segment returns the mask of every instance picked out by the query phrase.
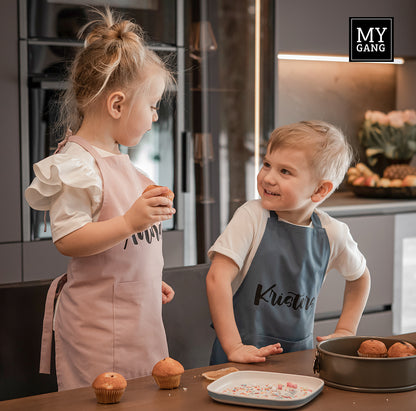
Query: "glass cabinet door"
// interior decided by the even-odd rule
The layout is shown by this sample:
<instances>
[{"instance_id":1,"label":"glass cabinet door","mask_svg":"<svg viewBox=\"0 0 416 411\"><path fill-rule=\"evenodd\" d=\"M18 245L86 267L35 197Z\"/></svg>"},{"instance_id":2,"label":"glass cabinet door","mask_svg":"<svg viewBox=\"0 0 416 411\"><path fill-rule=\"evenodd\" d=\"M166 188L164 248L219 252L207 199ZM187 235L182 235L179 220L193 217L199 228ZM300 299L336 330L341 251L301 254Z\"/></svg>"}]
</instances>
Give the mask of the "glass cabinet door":
<instances>
[{"instance_id":1,"label":"glass cabinet door","mask_svg":"<svg viewBox=\"0 0 416 411\"><path fill-rule=\"evenodd\" d=\"M238 2L231 0L192 0L189 9L190 28L188 34L189 55L191 64L191 92L193 153L194 161L197 263L207 262L207 251L231 218L235 210L246 201L256 197L256 178L262 153L265 149L269 134L274 128L274 72L275 68L274 45L274 2L270 0L243 0Z\"/></svg>"}]
</instances>

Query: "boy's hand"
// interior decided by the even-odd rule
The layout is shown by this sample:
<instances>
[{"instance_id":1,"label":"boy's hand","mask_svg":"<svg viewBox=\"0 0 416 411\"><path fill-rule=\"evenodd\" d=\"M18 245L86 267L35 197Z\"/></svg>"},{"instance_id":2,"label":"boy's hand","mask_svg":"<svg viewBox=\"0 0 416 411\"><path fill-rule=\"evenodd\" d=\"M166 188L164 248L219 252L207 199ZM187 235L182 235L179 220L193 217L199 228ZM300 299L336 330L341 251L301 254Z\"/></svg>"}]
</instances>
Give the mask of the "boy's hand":
<instances>
[{"instance_id":1,"label":"boy's hand","mask_svg":"<svg viewBox=\"0 0 416 411\"><path fill-rule=\"evenodd\" d=\"M175 292L174 291L168 284L163 281L162 282L162 304L165 304L171 302L174 297Z\"/></svg>"},{"instance_id":2,"label":"boy's hand","mask_svg":"<svg viewBox=\"0 0 416 411\"><path fill-rule=\"evenodd\" d=\"M266 361L266 357L270 355L278 354L283 352L280 343L270 345L259 348L251 345L245 345L241 343L233 349L227 356L230 362L250 363L257 362L262 362Z\"/></svg>"},{"instance_id":3,"label":"boy's hand","mask_svg":"<svg viewBox=\"0 0 416 411\"><path fill-rule=\"evenodd\" d=\"M317 336L316 339L319 342L334 338L348 336L353 336L355 335L351 332L346 330L339 330L341 331L336 331L333 333L326 336Z\"/></svg>"}]
</instances>

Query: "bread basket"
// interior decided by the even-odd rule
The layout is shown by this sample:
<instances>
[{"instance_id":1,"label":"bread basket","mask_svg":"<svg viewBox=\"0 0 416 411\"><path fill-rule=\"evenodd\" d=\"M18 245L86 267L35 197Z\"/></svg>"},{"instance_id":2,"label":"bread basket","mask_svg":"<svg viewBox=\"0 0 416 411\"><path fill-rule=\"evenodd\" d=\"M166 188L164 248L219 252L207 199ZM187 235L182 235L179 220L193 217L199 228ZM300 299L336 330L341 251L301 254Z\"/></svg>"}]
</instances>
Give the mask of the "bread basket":
<instances>
[{"instance_id":1,"label":"bread basket","mask_svg":"<svg viewBox=\"0 0 416 411\"><path fill-rule=\"evenodd\" d=\"M415 345L415 342L401 339L365 336L355 336L353 337L341 337L321 342L317 346L314 367L314 371L324 380L326 385L347 390L365 392L398 392L416 389L416 355L407 357L393 358L367 358L358 356L357 351L362 341L369 339L377 339L385 343L387 348L399 341L406 341Z\"/></svg>"}]
</instances>

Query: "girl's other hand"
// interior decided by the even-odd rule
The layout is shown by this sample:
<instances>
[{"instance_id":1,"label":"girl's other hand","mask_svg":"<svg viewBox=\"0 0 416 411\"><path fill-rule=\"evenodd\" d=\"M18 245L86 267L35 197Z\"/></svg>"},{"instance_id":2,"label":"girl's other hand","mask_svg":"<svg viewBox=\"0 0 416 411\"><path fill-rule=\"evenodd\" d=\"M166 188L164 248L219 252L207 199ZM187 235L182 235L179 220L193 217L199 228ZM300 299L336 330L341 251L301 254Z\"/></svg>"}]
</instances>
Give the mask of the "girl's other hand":
<instances>
[{"instance_id":1,"label":"girl's other hand","mask_svg":"<svg viewBox=\"0 0 416 411\"><path fill-rule=\"evenodd\" d=\"M227 356L230 362L251 363L258 362L262 362L266 361L266 357L271 355L283 353L280 343L270 345L259 348L251 345L245 345L241 343L230 352Z\"/></svg>"},{"instance_id":2,"label":"girl's other hand","mask_svg":"<svg viewBox=\"0 0 416 411\"><path fill-rule=\"evenodd\" d=\"M168 284L163 281L162 282L162 304L165 304L171 302L174 297L175 293L173 289Z\"/></svg>"},{"instance_id":3,"label":"girl's other hand","mask_svg":"<svg viewBox=\"0 0 416 411\"><path fill-rule=\"evenodd\" d=\"M152 225L152 224L170 219L176 211L172 206L172 201L163 195L170 191L167 187L157 187L142 194L133 204L123 217L131 232L134 233L143 231Z\"/></svg>"}]
</instances>

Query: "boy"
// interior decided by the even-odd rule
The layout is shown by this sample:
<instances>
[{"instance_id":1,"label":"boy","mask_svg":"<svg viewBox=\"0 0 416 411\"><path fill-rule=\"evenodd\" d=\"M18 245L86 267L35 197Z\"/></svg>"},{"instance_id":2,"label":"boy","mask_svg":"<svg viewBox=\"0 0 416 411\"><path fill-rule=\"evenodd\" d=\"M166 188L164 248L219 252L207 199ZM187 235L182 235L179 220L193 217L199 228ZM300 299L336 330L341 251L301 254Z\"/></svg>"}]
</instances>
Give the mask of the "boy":
<instances>
[{"instance_id":1,"label":"boy","mask_svg":"<svg viewBox=\"0 0 416 411\"><path fill-rule=\"evenodd\" d=\"M263 164L257 178L257 188L261 199L249 201L237 210L227 227L208 252L212 262L207 278L207 294L214 327L217 335L211 357L211 364L219 364L229 361L246 363L265 361L267 355L313 348L313 327L316 302L325 274L331 269L336 268L346 280L342 312L333 335L317 337L318 341L339 336L354 335L367 300L370 287L370 277L365 260L351 236L348 227L316 208L331 194L342 181L352 159L351 149L342 133L332 125L319 121L297 123L278 128L271 134Z\"/></svg>"}]
</instances>

